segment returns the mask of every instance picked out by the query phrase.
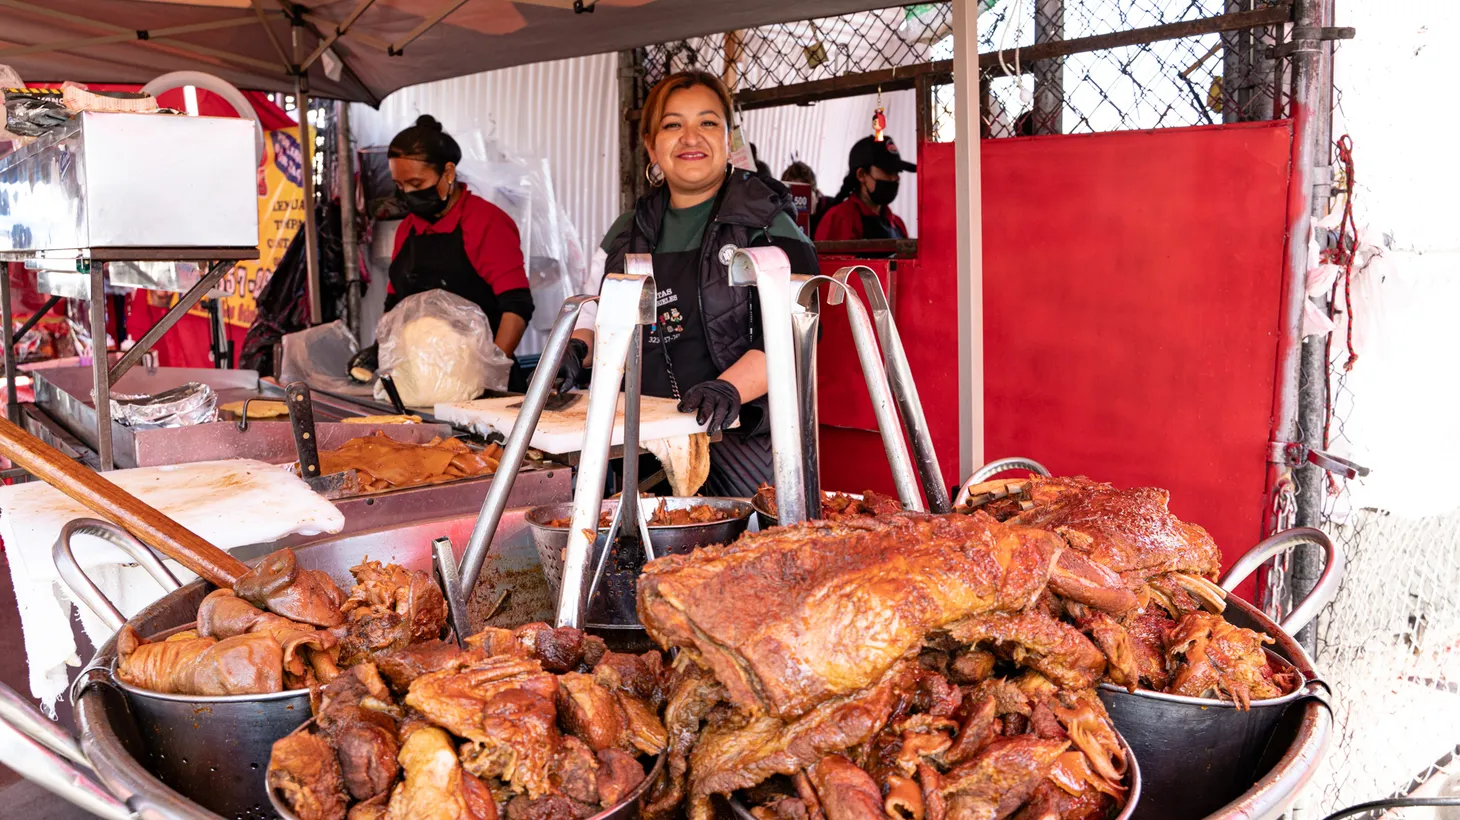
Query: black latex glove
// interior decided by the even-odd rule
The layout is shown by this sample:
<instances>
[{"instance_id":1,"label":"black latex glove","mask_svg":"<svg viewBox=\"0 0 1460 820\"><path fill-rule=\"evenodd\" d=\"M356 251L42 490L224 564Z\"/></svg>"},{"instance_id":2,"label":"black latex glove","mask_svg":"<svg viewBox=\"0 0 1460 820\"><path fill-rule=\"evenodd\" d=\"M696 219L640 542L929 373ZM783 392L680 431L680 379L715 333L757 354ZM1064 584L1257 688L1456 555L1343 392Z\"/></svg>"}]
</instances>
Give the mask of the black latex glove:
<instances>
[{"instance_id":1,"label":"black latex glove","mask_svg":"<svg viewBox=\"0 0 1460 820\"><path fill-rule=\"evenodd\" d=\"M555 377L557 381L555 387L557 392L564 393L579 384L580 380L587 371L584 361L588 355L589 351L586 343L580 339L573 338L569 340L567 349Z\"/></svg>"},{"instance_id":2,"label":"black latex glove","mask_svg":"<svg viewBox=\"0 0 1460 820\"><path fill-rule=\"evenodd\" d=\"M739 416L741 408L741 399L738 389L732 384L723 380L717 379L697 384L684 393L677 408L682 412L695 412L698 424L708 424L707 433L715 433L734 423Z\"/></svg>"},{"instance_id":3,"label":"black latex glove","mask_svg":"<svg viewBox=\"0 0 1460 820\"><path fill-rule=\"evenodd\" d=\"M378 344L374 344L361 350L351 358L347 366L347 373L353 381L363 383L369 383L373 378L378 366Z\"/></svg>"}]
</instances>

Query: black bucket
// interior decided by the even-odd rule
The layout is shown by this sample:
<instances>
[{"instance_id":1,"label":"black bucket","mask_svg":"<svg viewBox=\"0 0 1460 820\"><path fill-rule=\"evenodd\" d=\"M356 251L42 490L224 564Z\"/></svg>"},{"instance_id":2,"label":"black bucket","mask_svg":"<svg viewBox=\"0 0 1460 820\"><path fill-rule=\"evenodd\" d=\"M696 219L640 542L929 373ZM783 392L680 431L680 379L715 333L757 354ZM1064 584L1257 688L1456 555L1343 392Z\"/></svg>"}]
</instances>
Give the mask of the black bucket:
<instances>
[{"instance_id":1,"label":"black bucket","mask_svg":"<svg viewBox=\"0 0 1460 820\"><path fill-rule=\"evenodd\" d=\"M1225 618L1234 625L1263 632L1276 638L1274 655L1303 674L1303 683L1294 691L1279 698L1252 701L1248 710L1239 709L1229 702L1140 691L1133 693L1105 683L1098 692L1116 727L1142 763L1143 795L1132 820L1180 820L1210 817L1240 797L1271 772L1293 742L1296 729L1311 699L1326 700L1326 685L1314 679L1310 665L1297 644L1251 605L1229 594Z\"/></svg>"}]
</instances>

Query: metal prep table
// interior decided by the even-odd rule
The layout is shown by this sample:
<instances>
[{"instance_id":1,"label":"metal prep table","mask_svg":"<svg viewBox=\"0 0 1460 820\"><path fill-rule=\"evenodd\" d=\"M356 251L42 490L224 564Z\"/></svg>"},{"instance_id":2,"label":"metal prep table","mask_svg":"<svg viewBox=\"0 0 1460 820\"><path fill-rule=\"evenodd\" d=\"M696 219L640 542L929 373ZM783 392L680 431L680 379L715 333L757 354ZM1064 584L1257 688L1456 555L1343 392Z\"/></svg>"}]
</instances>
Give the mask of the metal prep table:
<instances>
[{"instance_id":1,"label":"metal prep table","mask_svg":"<svg viewBox=\"0 0 1460 820\"><path fill-rule=\"evenodd\" d=\"M97 419L110 418L110 388L239 261L259 258L254 123L243 119L165 115L83 112L71 123L0 159L0 261L23 261L41 269L42 290L55 295L89 295L93 348L99 343L104 355L94 356L91 377ZM106 327L103 262L169 262L206 260L205 271L158 323L110 367L105 352ZM15 338L9 277L0 277L0 322L4 327L3 351L7 385L7 415L15 421L23 420L16 389ZM99 470L114 467L112 426L101 423L94 428Z\"/></svg>"}]
</instances>

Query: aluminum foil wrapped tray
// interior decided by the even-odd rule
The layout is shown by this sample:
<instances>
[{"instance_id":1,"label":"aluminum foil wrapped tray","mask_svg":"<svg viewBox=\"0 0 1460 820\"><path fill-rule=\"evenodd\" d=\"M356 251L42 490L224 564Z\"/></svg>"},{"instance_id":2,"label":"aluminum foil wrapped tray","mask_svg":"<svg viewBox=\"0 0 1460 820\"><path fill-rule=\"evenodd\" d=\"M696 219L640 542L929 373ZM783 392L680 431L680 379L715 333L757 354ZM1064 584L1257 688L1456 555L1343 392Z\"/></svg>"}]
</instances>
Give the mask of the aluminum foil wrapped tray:
<instances>
[{"instance_id":1,"label":"aluminum foil wrapped tray","mask_svg":"<svg viewBox=\"0 0 1460 820\"><path fill-rule=\"evenodd\" d=\"M217 395L210 386L196 382L189 383L154 394L113 394L110 407L113 421L135 429L155 429L187 426L215 421L217 417Z\"/></svg>"}]
</instances>

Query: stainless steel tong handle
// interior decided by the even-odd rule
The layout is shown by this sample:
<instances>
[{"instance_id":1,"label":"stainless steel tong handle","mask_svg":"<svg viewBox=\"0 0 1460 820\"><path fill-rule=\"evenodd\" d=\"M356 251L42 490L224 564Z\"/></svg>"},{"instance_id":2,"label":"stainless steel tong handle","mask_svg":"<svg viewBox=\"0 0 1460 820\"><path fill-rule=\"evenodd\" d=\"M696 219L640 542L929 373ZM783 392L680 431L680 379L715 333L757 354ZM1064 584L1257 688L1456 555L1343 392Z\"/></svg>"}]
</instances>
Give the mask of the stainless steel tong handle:
<instances>
[{"instance_id":1,"label":"stainless steel tong handle","mask_svg":"<svg viewBox=\"0 0 1460 820\"><path fill-rule=\"evenodd\" d=\"M833 288L828 302L846 304L854 343L882 438L885 454L891 468L899 499L906 509L920 511L925 509L912 462L909 456L895 406L896 401L883 360L877 349L877 341L871 319L860 298L845 281L826 276L814 276L800 286L798 302L804 307L808 298L825 282ZM780 492L777 488L777 499L779 507Z\"/></svg>"},{"instance_id":2,"label":"stainless steel tong handle","mask_svg":"<svg viewBox=\"0 0 1460 820\"><path fill-rule=\"evenodd\" d=\"M792 310L790 261L783 250L774 247L736 249L730 264L729 281L732 286L756 288L760 307L767 369L767 394L773 453L773 466L779 522L783 525L799 523L807 519L807 491L802 470L803 444L800 414L797 405L797 375L791 318Z\"/></svg>"},{"instance_id":3,"label":"stainless steel tong handle","mask_svg":"<svg viewBox=\"0 0 1460 820\"><path fill-rule=\"evenodd\" d=\"M791 306L791 319L796 358L796 372L803 453L802 471L805 483L807 519L816 520L822 518L822 500L819 475L820 466L817 355L820 314L820 301L819 288L803 288L812 276L792 274L791 283L798 297Z\"/></svg>"},{"instance_id":4,"label":"stainless steel tong handle","mask_svg":"<svg viewBox=\"0 0 1460 820\"><path fill-rule=\"evenodd\" d=\"M141 816L89 778L85 772L93 768L73 738L13 690L0 683L0 763L61 798L94 815L110 820L135 820Z\"/></svg>"},{"instance_id":5,"label":"stainless steel tong handle","mask_svg":"<svg viewBox=\"0 0 1460 820\"><path fill-rule=\"evenodd\" d=\"M862 282L880 344L883 363L915 460L927 504L933 513L946 513L952 510L947 487L944 482L928 425L906 353L887 296L877 275L869 266L859 265L840 268L832 277L844 285L843 292L851 294L855 293L845 284L853 274ZM840 302L840 293L833 291L828 300L832 305Z\"/></svg>"},{"instance_id":6,"label":"stainless steel tong handle","mask_svg":"<svg viewBox=\"0 0 1460 820\"><path fill-rule=\"evenodd\" d=\"M120 630L127 620L121 612L89 577L76 561L70 540L77 534L87 535L104 540L121 550L147 571L163 588L165 593L178 589L182 585L153 551L116 524L98 519L82 518L66 522L53 548L53 559L62 583L73 597L84 605L112 631Z\"/></svg>"},{"instance_id":7,"label":"stainless steel tong handle","mask_svg":"<svg viewBox=\"0 0 1460 820\"><path fill-rule=\"evenodd\" d=\"M1280 531L1255 546L1236 561L1222 577L1218 584L1229 593L1269 560L1301 545L1319 546L1325 552L1325 566L1313 589L1297 603L1286 617L1279 624L1284 631L1291 635L1299 631L1336 597L1344 575L1346 560L1343 551L1321 530L1307 526Z\"/></svg>"},{"instance_id":8,"label":"stainless steel tong handle","mask_svg":"<svg viewBox=\"0 0 1460 820\"><path fill-rule=\"evenodd\" d=\"M654 320L656 288L652 273L611 273L603 278L596 321L592 375L580 462L578 469L556 619L557 626L582 627L585 622L592 576L586 572L596 538L620 391L631 346L638 341L640 328ZM639 271L652 262L630 253L626 258L626 268ZM636 451L624 457L636 458Z\"/></svg>"}]
</instances>

